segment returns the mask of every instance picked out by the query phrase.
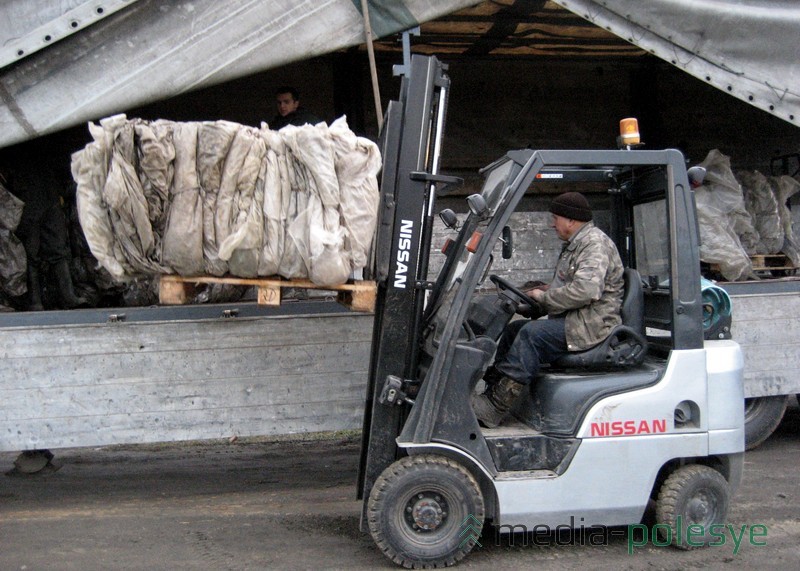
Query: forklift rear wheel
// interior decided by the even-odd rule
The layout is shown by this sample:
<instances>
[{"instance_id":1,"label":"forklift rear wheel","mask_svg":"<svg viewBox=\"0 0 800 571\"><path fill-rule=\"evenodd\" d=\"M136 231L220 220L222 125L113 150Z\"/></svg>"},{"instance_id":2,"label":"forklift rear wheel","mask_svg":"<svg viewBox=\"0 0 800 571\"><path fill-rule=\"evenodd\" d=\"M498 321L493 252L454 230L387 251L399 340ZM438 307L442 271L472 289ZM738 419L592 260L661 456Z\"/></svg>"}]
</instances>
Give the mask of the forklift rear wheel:
<instances>
[{"instance_id":1,"label":"forklift rear wheel","mask_svg":"<svg viewBox=\"0 0 800 571\"><path fill-rule=\"evenodd\" d=\"M418 455L400 459L387 468L376 481L368 501L368 519L371 535L384 554L396 563L406 568L423 569L450 566L464 558L478 541L484 520L484 502L480 487L471 473L455 461L437 455Z\"/></svg>"},{"instance_id":2,"label":"forklift rear wheel","mask_svg":"<svg viewBox=\"0 0 800 571\"><path fill-rule=\"evenodd\" d=\"M674 471L666 480L660 490L656 505L657 532L663 541L667 541L679 549L689 550L707 545L713 539L720 539L712 533L714 524L723 524L727 514L730 494L728 483L719 472L707 466L694 464L681 467Z\"/></svg>"}]
</instances>

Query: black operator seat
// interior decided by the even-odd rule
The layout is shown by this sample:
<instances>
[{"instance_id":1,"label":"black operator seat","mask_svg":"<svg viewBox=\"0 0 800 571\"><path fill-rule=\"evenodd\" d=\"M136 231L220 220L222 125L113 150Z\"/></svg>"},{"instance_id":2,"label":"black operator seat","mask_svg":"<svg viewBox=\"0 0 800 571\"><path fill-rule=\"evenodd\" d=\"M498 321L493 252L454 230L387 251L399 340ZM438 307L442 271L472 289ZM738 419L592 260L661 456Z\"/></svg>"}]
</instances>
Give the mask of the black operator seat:
<instances>
[{"instance_id":1,"label":"black operator seat","mask_svg":"<svg viewBox=\"0 0 800 571\"><path fill-rule=\"evenodd\" d=\"M592 404L605 396L652 385L660 378L662 372L660 368L643 364L647 350L644 321L644 297L642 284L638 271L628 267L624 272L624 291L621 309L622 324L614 328L603 342L585 351L571 353L561 358L534 381L531 392L514 411L516 417L539 431L559 435L573 435L578 428L581 420Z\"/></svg>"},{"instance_id":2,"label":"black operator seat","mask_svg":"<svg viewBox=\"0 0 800 571\"><path fill-rule=\"evenodd\" d=\"M644 296L641 279L638 271L628 267L624 271L624 290L621 311L622 324L614 328L606 339L597 345L585 351L571 352L557 360L553 365L557 368L604 369L642 364L647 350L644 321Z\"/></svg>"}]
</instances>

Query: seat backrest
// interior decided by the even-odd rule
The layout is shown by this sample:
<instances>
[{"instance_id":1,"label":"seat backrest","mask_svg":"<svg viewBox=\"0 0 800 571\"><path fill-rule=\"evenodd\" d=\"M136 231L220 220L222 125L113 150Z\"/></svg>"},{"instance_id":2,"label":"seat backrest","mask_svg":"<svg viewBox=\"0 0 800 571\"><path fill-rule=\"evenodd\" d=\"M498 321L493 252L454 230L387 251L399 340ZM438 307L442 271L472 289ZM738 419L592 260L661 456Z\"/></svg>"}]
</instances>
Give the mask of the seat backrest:
<instances>
[{"instance_id":1,"label":"seat backrest","mask_svg":"<svg viewBox=\"0 0 800 571\"><path fill-rule=\"evenodd\" d=\"M644 319L644 295L640 275L638 271L632 268L626 268L624 271L624 291L621 309L621 315L622 323L627 326L642 334L645 334Z\"/></svg>"},{"instance_id":2,"label":"seat backrest","mask_svg":"<svg viewBox=\"0 0 800 571\"><path fill-rule=\"evenodd\" d=\"M621 311L622 324L614 328L604 341L585 351L570 352L558 358L552 365L563 368L578 367L588 369L606 368L641 364L645 356L647 348L644 321L644 292L638 271L630 268L624 270L624 290Z\"/></svg>"}]
</instances>

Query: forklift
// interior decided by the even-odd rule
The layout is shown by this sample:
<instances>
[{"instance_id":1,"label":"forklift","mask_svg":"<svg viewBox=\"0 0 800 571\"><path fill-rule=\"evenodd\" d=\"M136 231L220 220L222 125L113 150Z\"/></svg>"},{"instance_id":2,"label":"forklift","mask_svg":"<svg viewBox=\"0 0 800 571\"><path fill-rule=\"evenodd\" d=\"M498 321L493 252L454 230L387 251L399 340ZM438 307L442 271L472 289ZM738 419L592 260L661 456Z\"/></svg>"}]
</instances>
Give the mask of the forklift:
<instances>
[{"instance_id":1,"label":"forklift","mask_svg":"<svg viewBox=\"0 0 800 571\"><path fill-rule=\"evenodd\" d=\"M435 568L457 564L479 542L481 529L491 525L501 533L531 531L537 526L637 526L652 501L660 533L677 548L688 549L709 543L727 515L729 501L741 480L744 454L743 359L739 346L730 339L730 314L717 315L701 290L698 226L684 158L678 150L644 150L628 143L615 150L513 150L483 169L482 192L465 197L467 214L461 219L448 209L439 215L453 235L444 249L445 262L434 282L427 278L437 198L458 180L438 173L450 82L444 65L435 58L414 55L406 67L399 99L389 104L381 136L384 165L381 184L381 210L375 245L374 276L378 286L357 495L363 502L361 525L387 557L406 568ZM510 218L525 194L539 191L555 180L561 184L600 183L607 189L611 215L610 232L626 267L621 325L599 346L567 356L542 372L507 422L494 430L479 426L469 398L494 360L497 343L506 325L534 302L514 284L491 272L495 256L512 257L515 250Z\"/></svg>"}]
</instances>

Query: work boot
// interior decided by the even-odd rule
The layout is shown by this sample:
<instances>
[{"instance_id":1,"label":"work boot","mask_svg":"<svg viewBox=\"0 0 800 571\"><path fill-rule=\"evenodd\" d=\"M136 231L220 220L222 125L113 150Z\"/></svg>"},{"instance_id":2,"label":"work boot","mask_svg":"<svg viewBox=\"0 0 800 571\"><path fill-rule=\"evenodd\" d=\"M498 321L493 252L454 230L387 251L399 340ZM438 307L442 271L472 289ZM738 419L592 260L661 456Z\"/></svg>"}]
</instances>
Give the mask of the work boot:
<instances>
[{"instance_id":1,"label":"work boot","mask_svg":"<svg viewBox=\"0 0 800 571\"><path fill-rule=\"evenodd\" d=\"M39 274L39 270L31 264L29 262L27 275L28 279L28 311L43 311L43 306L41 296L41 288Z\"/></svg>"},{"instance_id":2,"label":"work boot","mask_svg":"<svg viewBox=\"0 0 800 571\"><path fill-rule=\"evenodd\" d=\"M479 423L486 428L496 428L504 421L521 396L526 385L504 376L495 384L490 384L484 393L479 395L472 395L472 405Z\"/></svg>"},{"instance_id":3,"label":"work boot","mask_svg":"<svg viewBox=\"0 0 800 571\"><path fill-rule=\"evenodd\" d=\"M65 310L87 305L87 299L76 295L74 290L68 260L61 260L55 264L53 268L55 275L61 301L62 305Z\"/></svg>"}]
</instances>

